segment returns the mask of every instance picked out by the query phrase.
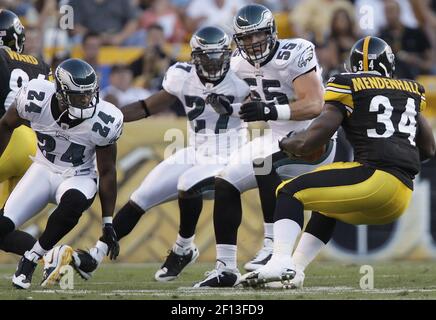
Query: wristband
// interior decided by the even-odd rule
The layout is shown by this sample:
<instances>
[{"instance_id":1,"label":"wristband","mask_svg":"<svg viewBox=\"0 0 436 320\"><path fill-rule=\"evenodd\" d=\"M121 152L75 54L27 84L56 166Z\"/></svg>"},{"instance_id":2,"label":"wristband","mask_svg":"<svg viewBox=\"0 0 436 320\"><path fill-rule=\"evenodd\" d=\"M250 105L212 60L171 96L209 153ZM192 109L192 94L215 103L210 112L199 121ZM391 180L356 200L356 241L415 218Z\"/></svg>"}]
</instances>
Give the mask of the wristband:
<instances>
[{"instance_id":1,"label":"wristband","mask_svg":"<svg viewBox=\"0 0 436 320\"><path fill-rule=\"evenodd\" d=\"M277 120L290 120L291 116L291 108L289 104L282 104L280 105L275 105L275 107L277 111Z\"/></svg>"},{"instance_id":2,"label":"wristband","mask_svg":"<svg viewBox=\"0 0 436 320\"><path fill-rule=\"evenodd\" d=\"M231 114L236 114L236 116L239 112L241 108L242 104L243 103L234 103L230 104L230 105L233 110L233 113Z\"/></svg>"},{"instance_id":3,"label":"wristband","mask_svg":"<svg viewBox=\"0 0 436 320\"><path fill-rule=\"evenodd\" d=\"M102 218L103 224L103 225L108 224L112 224L113 218L112 216L106 216Z\"/></svg>"},{"instance_id":4,"label":"wristband","mask_svg":"<svg viewBox=\"0 0 436 320\"><path fill-rule=\"evenodd\" d=\"M140 100L141 105L144 110L145 115L144 118L146 118L150 116L150 113L147 107L147 105L145 101L146 100Z\"/></svg>"}]
</instances>

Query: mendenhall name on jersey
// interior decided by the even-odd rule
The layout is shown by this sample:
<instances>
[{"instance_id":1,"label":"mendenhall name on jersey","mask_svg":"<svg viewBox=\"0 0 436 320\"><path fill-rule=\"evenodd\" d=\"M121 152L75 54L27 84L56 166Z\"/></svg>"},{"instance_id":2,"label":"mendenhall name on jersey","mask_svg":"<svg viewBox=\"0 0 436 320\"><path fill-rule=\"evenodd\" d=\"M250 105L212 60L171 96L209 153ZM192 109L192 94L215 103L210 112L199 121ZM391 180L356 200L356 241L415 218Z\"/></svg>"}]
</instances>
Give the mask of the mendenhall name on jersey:
<instances>
[{"instance_id":1,"label":"mendenhall name on jersey","mask_svg":"<svg viewBox=\"0 0 436 320\"><path fill-rule=\"evenodd\" d=\"M231 68L239 78L244 79L248 84L253 94L266 103L273 102L277 104L287 104L296 99L292 84L295 79L304 74L316 69L320 76L320 70L315 53L315 47L311 42L300 38L293 39L279 39L276 44L271 55L268 59L261 63L259 69L242 57L238 49L233 54L231 60ZM311 120L304 121L269 121L268 123L273 132L281 136L287 135L290 131L298 131L304 129L310 124Z\"/></svg>"},{"instance_id":2,"label":"mendenhall name on jersey","mask_svg":"<svg viewBox=\"0 0 436 320\"><path fill-rule=\"evenodd\" d=\"M235 131L246 128L246 124L240 120L239 115L230 116L218 114L210 105L205 102L208 95L212 93L221 94L227 96L231 103L242 103L249 94L250 91L248 85L229 70L222 81L214 86L209 86L202 83L199 78L193 65L186 63L176 63L168 69L163 82L163 86L164 90L178 98L184 106L190 125L190 135L197 135L195 136L208 135L213 136L219 134Z\"/></svg>"},{"instance_id":3,"label":"mendenhall name on jersey","mask_svg":"<svg viewBox=\"0 0 436 320\"><path fill-rule=\"evenodd\" d=\"M96 107L93 117L85 120L71 127L64 123L57 121L59 117L55 117L52 102L55 98L56 91L55 84L49 81L38 79L34 79L19 91L16 100L17 104L16 108L20 117L30 122L31 127L36 133L38 140L38 148L34 161L46 165L53 171L71 175L96 173L96 158L95 147L100 146L105 146L115 143L122 133L123 121L123 116L120 110L110 103L100 100Z\"/></svg>"}]
</instances>

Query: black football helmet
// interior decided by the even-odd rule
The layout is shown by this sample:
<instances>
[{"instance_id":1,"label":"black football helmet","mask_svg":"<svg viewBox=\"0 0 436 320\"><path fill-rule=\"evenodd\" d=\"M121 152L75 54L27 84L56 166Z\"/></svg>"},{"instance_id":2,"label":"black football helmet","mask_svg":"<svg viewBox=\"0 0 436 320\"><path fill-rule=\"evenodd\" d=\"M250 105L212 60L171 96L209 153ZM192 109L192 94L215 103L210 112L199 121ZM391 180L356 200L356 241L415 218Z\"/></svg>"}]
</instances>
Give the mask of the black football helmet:
<instances>
[{"instance_id":1,"label":"black football helmet","mask_svg":"<svg viewBox=\"0 0 436 320\"><path fill-rule=\"evenodd\" d=\"M372 36L368 36L357 41L353 46L350 52L349 61L349 66L346 66L347 71L355 73L358 72L374 72L387 77L392 77L395 70L395 57L390 46L383 40L377 37Z\"/></svg>"},{"instance_id":2,"label":"black football helmet","mask_svg":"<svg viewBox=\"0 0 436 320\"><path fill-rule=\"evenodd\" d=\"M55 71L56 96L60 103L68 108L68 113L71 119L87 119L93 117L99 100L99 91L96 72L94 70L89 64L82 60L78 59L68 59L59 64Z\"/></svg>"},{"instance_id":3,"label":"black football helmet","mask_svg":"<svg viewBox=\"0 0 436 320\"><path fill-rule=\"evenodd\" d=\"M253 63L260 63L266 60L274 47L277 40L277 35L276 26L272 12L264 6L257 4L251 4L243 7L239 10L234 19L233 25L234 31L234 39L243 57ZM247 38L256 33L260 33L265 31L265 40L253 43L249 42L247 45Z\"/></svg>"},{"instance_id":4,"label":"black football helmet","mask_svg":"<svg viewBox=\"0 0 436 320\"><path fill-rule=\"evenodd\" d=\"M22 53L24 48L25 36L24 28L21 22L16 14L11 11L4 9L0 9L0 46L5 46L10 48L10 49L19 53Z\"/></svg>"},{"instance_id":5,"label":"black football helmet","mask_svg":"<svg viewBox=\"0 0 436 320\"><path fill-rule=\"evenodd\" d=\"M192 61L195 66L197 74L203 79L214 82L224 78L230 67L230 61L231 51L230 47L231 39L222 29L212 26L208 26L200 29L194 33L190 41L190 45L192 50L191 55Z\"/></svg>"}]
</instances>

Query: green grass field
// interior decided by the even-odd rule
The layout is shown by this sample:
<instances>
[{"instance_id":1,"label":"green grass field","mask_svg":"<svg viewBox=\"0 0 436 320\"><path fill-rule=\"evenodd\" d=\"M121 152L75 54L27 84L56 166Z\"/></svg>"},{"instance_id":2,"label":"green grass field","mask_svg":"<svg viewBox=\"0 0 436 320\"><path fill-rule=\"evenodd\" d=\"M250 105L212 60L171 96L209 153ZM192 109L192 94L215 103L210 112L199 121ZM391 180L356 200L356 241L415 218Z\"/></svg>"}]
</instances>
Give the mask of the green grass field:
<instances>
[{"instance_id":1,"label":"green grass field","mask_svg":"<svg viewBox=\"0 0 436 320\"><path fill-rule=\"evenodd\" d=\"M301 299L436 299L436 273L435 262L402 261L380 264L374 264L374 290L362 290L359 285L360 279L363 275L359 273L360 265L354 264L343 264L331 262L317 262L307 270L304 289L297 290L269 289L259 290L238 288L220 289L191 289L192 283L203 279L205 271L212 269L212 264L204 263L198 263L188 267L178 280L166 283L161 283L154 281L153 276L159 264L111 264L103 265L90 281L83 281L78 275L74 275L74 290L60 290L59 286L44 288L39 286L41 275L41 265L36 270L31 289L26 291L13 289L11 283L11 277L16 266L10 265L0 266L0 299L98 299L159 299L170 300L181 299L236 300L260 299L264 300Z\"/></svg>"}]
</instances>

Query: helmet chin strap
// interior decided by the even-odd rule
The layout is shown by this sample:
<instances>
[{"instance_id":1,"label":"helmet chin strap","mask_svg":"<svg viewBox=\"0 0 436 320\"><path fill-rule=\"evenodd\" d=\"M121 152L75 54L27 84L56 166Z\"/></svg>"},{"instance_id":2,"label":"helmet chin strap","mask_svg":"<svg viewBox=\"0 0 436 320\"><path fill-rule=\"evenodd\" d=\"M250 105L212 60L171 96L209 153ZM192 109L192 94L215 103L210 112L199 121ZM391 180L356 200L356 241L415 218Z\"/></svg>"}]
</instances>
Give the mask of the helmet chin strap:
<instances>
[{"instance_id":1,"label":"helmet chin strap","mask_svg":"<svg viewBox=\"0 0 436 320\"><path fill-rule=\"evenodd\" d=\"M17 53L21 54L24 48L25 47L20 47L18 42L18 38L16 34L14 33L13 35L15 39L15 45Z\"/></svg>"},{"instance_id":2,"label":"helmet chin strap","mask_svg":"<svg viewBox=\"0 0 436 320\"><path fill-rule=\"evenodd\" d=\"M59 121L61 118L65 113L66 112L69 110L67 109L62 112L61 113L59 117L55 120L55 122L59 122Z\"/></svg>"}]
</instances>

